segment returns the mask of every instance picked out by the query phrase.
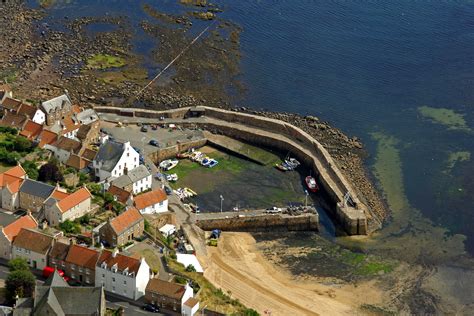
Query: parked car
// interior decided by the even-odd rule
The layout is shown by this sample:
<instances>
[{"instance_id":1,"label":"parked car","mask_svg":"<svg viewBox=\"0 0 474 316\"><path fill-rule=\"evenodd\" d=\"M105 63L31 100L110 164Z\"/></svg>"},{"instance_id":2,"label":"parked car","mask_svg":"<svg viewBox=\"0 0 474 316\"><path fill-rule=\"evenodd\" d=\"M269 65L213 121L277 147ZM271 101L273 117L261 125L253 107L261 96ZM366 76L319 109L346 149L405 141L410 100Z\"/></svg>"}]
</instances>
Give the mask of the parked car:
<instances>
[{"instance_id":1,"label":"parked car","mask_svg":"<svg viewBox=\"0 0 474 316\"><path fill-rule=\"evenodd\" d=\"M159 147L159 145L158 141L154 140L150 140L149 143L151 145L157 147Z\"/></svg>"},{"instance_id":2,"label":"parked car","mask_svg":"<svg viewBox=\"0 0 474 316\"><path fill-rule=\"evenodd\" d=\"M157 128L158 128L156 124L155 124L153 125L152 126L152 130L157 130Z\"/></svg>"},{"instance_id":3,"label":"parked car","mask_svg":"<svg viewBox=\"0 0 474 316\"><path fill-rule=\"evenodd\" d=\"M143 125L145 126L142 126L140 130L142 131L140 132L147 132L148 130L147 126Z\"/></svg>"},{"instance_id":4,"label":"parked car","mask_svg":"<svg viewBox=\"0 0 474 316\"><path fill-rule=\"evenodd\" d=\"M166 186L165 185L164 189L167 195L171 195L173 191L172 190L170 187Z\"/></svg>"},{"instance_id":5,"label":"parked car","mask_svg":"<svg viewBox=\"0 0 474 316\"><path fill-rule=\"evenodd\" d=\"M142 309L146 311L154 313L158 313L159 312L159 308L155 305L151 304L147 304L143 306Z\"/></svg>"}]
</instances>

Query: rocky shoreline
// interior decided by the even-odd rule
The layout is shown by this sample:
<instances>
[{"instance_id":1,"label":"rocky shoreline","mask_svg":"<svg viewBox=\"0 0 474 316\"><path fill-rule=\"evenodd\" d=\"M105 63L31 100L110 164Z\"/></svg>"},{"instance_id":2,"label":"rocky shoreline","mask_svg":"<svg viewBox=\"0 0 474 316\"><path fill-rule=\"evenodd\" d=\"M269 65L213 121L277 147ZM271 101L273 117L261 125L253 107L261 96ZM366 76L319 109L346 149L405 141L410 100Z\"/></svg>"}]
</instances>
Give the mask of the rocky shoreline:
<instances>
[{"instance_id":1,"label":"rocky shoreline","mask_svg":"<svg viewBox=\"0 0 474 316\"><path fill-rule=\"evenodd\" d=\"M143 68L142 57L134 53L132 44L133 30L127 17L106 16L98 18L81 18L72 20L66 17L59 21L42 22L46 14L43 10L28 9L23 4L14 2L0 5L4 14L0 19L0 37L3 41L0 50L0 81L10 82L17 96L36 102L57 95L67 89L72 98L84 105L113 105L118 107L143 106L156 110L201 105L213 106L275 118L291 123L315 137L330 153L337 162L341 170L358 191L371 211L369 225L370 231L378 229L389 216L388 207L374 185L373 180L364 164L364 159L367 155L358 137L348 137L341 131L313 116L303 116L296 114L259 111L244 107L234 108L226 89L231 86L238 90L244 89L235 78L238 74L240 28L227 21L221 21L219 25L207 38L193 46L181 60L173 77L158 89L148 89L135 100L136 93L148 82L147 70ZM189 17L169 15L155 11L150 7L144 7L151 20L141 22L142 30L157 42L152 52L153 61L161 65L172 59L190 41L185 32L193 25ZM87 66L88 58L96 54L105 54L122 58L127 65L117 70L96 70ZM98 23L110 25L111 29L106 32L91 32L89 27Z\"/></svg>"}]
</instances>

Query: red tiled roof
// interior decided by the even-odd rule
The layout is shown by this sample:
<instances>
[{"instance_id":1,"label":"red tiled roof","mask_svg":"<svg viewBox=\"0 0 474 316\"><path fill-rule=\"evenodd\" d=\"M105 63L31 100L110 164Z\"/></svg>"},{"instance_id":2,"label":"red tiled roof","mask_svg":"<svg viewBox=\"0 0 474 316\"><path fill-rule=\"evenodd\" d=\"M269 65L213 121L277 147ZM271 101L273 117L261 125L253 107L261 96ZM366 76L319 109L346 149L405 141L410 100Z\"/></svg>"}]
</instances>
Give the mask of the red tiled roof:
<instances>
[{"instance_id":1,"label":"red tiled roof","mask_svg":"<svg viewBox=\"0 0 474 316\"><path fill-rule=\"evenodd\" d=\"M71 116L68 116L61 120L61 122L64 127L61 131L60 133L63 135L75 130L79 129L81 125L78 123L76 124L73 120Z\"/></svg>"},{"instance_id":2,"label":"red tiled roof","mask_svg":"<svg viewBox=\"0 0 474 316\"><path fill-rule=\"evenodd\" d=\"M185 292L185 286L176 283L164 281L159 279L150 279L148 283L146 288L146 292L156 293L160 295L174 299L181 300Z\"/></svg>"},{"instance_id":3,"label":"red tiled roof","mask_svg":"<svg viewBox=\"0 0 474 316\"><path fill-rule=\"evenodd\" d=\"M41 132L43 128L42 125L36 123L30 120L25 124L25 125L20 133L20 135L21 135L31 140L37 137Z\"/></svg>"},{"instance_id":4,"label":"red tiled roof","mask_svg":"<svg viewBox=\"0 0 474 316\"><path fill-rule=\"evenodd\" d=\"M127 267L129 273L135 273L135 277L140 267L141 261L138 259L121 254L117 253L114 258L112 251L107 250L103 250L101 255L97 263L97 266L101 266L101 264L105 262L108 268L110 268L116 264L117 264L117 268L119 272L123 272Z\"/></svg>"},{"instance_id":5,"label":"red tiled roof","mask_svg":"<svg viewBox=\"0 0 474 316\"><path fill-rule=\"evenodd\" d=\"M77 105L73 105L72 107L72 111L76 114L78 114L78 113L82 112L82 111L81 107Z\"/></svg>"},{"instance_id":6,"label":"red tiled roof","mask_svg":"<svg viewBox=\"0 0 474 316\"><path fill-rule=\"evenodd\" d=\"M37 108L31 105L24 103L22 103L19 108L17 112L17 114L23 114L30 118L32 120L37 110Z\"/></svg>"},{"instance_id":7,"label":"red tiled roof","mask_svg":"<svg viewBox=\"0 0 474 316\"><path fill-rule=\"evenodd\" d=\"M128 200L130 198L131 192L124 190L115 186L111 185L108 191L110 193L117 198L118 201L125 204Z\"/></svg>"},{"instance_id":8,"label":"red tiled roof","mask_svg":"<svg viewBox=\"0 0 474 316\"><path fill-rule=\"evenodd\" d=\"M47 144L53 144L58 138L58 134L55 133L51 131L45 130L44 130L39 134L40 141L38 145L41 149L42 148Z\"/></svg>"},{"instance_id":9,"label":"red tiled roof","mask_svg":"<svg viewBox=\"0 0 474 316\"><path fill-rule=\"evenodd\" d=\"M35 219L29 214L24 216L23 216L18 219L12 223L3 228L3 231L6 237L11 241L19 234L20 230L24 228L29 229L37 228L37 223Z\"/></svg>"},{"instance_id":10,"label":"red tiled roof","mask_svg":"<svg viewBox=\"0 0 474 316\"><path fill-rule=\"evenodd\" d=\"M7 112L4 116L0 121L0 125L2 126L16 128L21 130L23 126L27 120L27 116L23 115L19 115L12 112Z\"/></svg>"},{"instance_id":11,"label":"red tiled roof","mask_svg":"<svg viewBox=\"0 0 474 316\"><path fill-rule=\"evenodd\" d=\"M69 196L70 194L66 192L61 191L57 189L55 189L52 194L51 196L57 200L61 200Z\"/></svg>"},{"instance_id":12,"label":"red tiled roof","mask_svg":"<svg viewBox=\"0 0 474 316\"><path fill-rule=\"evenodd\" d=\"M97 154L97 151L87 148L85 148L82 154L82 156L83 158L91 161L94 160Z\"/></svg>"},{"instance_id":13,"label":"red tiled roof","mask_svg":"<svg viewBox=\"0 0 474 316\"><path fill-rule=\"evenodd\" d=\"M58 202L58 206L62 213L66 212L71 209L71 208L88 199L92 197L90 193L87 188L84 187L66 197Z\"/></svg>"},{"instance_id":14,"label":"red tiled roof","mask_svg":"<svg viewBox=\"0 0 474 316\"><path fill-rule=\"evenodd\" d=\"M188 306L188 307L192 308L198 304L199 302L200 301L192 297L190 297L185 303L184 301L184 305Z\"/></svg>"},{"instance_id":15,"label":"red tiled roof","mask_svg":"<svg viewBox=\"0 0 474 316\"><path fill-rule=\"evenodd\" d=\"M119 235L130 227L134 225L139 221L143 220L143 218L139 211L136 208L132 207L127 210L118 216L112 219L110 223L115 232Z\"/></svg>"},{"instance_id":16,"label":"red tiled roof","mask_svg":"<svg viewBox=\"0 0 474 316\"><path fill-rule=\"evenodd\" d=\"M7 109L13 110L17 110L20 106L23 103L19 100L18 100L11 98L7 97L2 103L2 106Z\"/></svg>"},{"instance_id":17,"label":"red tiled roof","mask_svg":"<svg viewBox=\"0 0 474 316\"><path fill-rule=\"evenodd\" d=\"M69 250L68 254L65 260L67 262L73 264L93 270L95 269L95 266L100 254L97 250L91 249L77 245L72 245Z\"/></svg>"},{"instance_id":18,"label":"red tiled roof","mask_svg":"<svg viewBox=\"0 0 474 316\"><path fill-rule=\"evenodd\" d=\"M71 154L66 162L66 165L73 168L77 170L81 170L87 167L91 162L92 161L83 158L78 155L74 154Z\"/></svg>"},{"instance_id":19,"label":"red tiled roof","mask_svg":"<svg viewBox=\"0 0 474 316\"><path fill-rule=\"evenodd\" d=\"M155 190L139 195L134 198L134 203L137 208L137 209L141 210L147 207L164 201L167 200L167 196L163 189L156 189Z\"/></svg>"},{"instance_id":20,"label":"red tiled roof","mask_svg":"<svg viewBox=\"0 0 474 316\"><path fill-rule=\"evenodd\" d=\"M20 164L8 170L3 173L4 174L12 176L21 178L26 176L26 172L25 171Z\"/></svg>"},{"instance_id":21,"label":"red tiled roof","mask_svg":"<svg viewBox=\"0 0 474 316\"><path fill-rule=\"evenodd\" d=\"M52 245L54 238L51 236L32 230L22 228L14 240L13 245L20 248L27 249L34 252L42 254L46 254Z\"/></svg>"}]
</instances>

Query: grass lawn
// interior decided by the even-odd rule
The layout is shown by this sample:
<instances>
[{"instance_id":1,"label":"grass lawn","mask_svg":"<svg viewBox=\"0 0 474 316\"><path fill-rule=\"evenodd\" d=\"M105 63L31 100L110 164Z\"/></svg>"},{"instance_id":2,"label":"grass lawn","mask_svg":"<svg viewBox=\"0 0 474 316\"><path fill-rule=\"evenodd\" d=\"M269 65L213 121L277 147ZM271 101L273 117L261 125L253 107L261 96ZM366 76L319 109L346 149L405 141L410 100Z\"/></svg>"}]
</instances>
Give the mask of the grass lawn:
<instances>
[{"instance_id":1,"label":"grass lawn","mask_svg":"<svg viewBox=\"0 0 474 316\"><path fill-rule=\"evenodd\" d=\"M2 173L12 168L13 166L8 165L2 162L0 162L0 173Z\"/></svg>"},{"instance_id":2,"label":"grass lawn","mask_svg":"<svg viewBox=\"0 0 474 316\"><path fill-rule=\"evenodd\" d=\"M161 264L159 256L153 251L150 249L142 249L135 252L139 254L140 254L141 257L145 258L146 261L152 270L155 272L159 271Z\"/></svg>"}]
</instances>

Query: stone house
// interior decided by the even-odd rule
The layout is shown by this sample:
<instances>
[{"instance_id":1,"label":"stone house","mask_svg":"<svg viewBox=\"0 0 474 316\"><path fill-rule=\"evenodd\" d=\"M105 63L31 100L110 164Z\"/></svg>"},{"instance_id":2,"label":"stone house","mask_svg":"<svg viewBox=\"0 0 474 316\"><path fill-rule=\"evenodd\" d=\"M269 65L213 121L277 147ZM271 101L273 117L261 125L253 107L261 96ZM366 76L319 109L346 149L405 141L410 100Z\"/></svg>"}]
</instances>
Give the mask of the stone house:
<instances>
[{"instance_id":1,"label":"stone house","mask_svg":"<svg viewBox=\"0 0 474 316\"><path fill-rule=\"evenodd\" d=\"M17 217L13 215L5 213L0 213L0 257L6 260L10 260L12 257L12 244L14 240L19 233L21 229L33 229L37 228L38 224L32 215L30 214L21 217Z\"/></svg>"},{"instance_id":2,"label":"stone house","mask_svg":"<svg viewBox=\"0 0 474 316\"><path fill-rule=\"evenodd\" d=\"M188 299L193 298L193 290L188 284L184 285L177 284L172 282L169 282L154 278L149 281L146 288L145 297L145 301L151 304L167 309L175 311L181 313L183 305Z\"/></svg>"},{"instance_id":3,"label":"stone house","mask_svg":"<svg viewBox=\"0 0 474 316\"><path fill-rule=\"evenodd\" d=\"M108 250L103 250L97 263L96 268L96 275L95 284L104 286L105 291L129 298L130 299L137 300L145 295L145 290L150 278L150 268L144 259L138 259L121 254L116 251L112 252Z\"/></svg>"},{"instance_id":4,"label":"stone house","mask_svg":"<svg viewBox=\"0 0 474 316\"><path fill-rule=\"evenodd\" d=\"M31 212L38 212L43 207L43 203L52 195L56 188L56 187L50 185L45 183L30 179L25 179L21 185L19 191L19 208L21 208Z\"/></svg>"},{"instance_id":5,"label":"stone house","mask_svg":"<svg viewBox=\"0 0 474 316\"><path fill-rule=\"evenodd\" d=\"M59 200L52 197L46 201L44 211L45 217L49 224L54 226L66 220L73 220L82 216L90 212L91 210L91 202L92 196L87 188L84 187L80 189Z\"/></svg>"},{"instance_id":6,"label":"stone house","mask_svg":"<svg viewBox=\"0 0 474 316\"><path fill-rule=\"evenodd\" d=\"M45 118L46 125L51 126L64 117L73 113L73 108L71 99L65 94L52 99L41 103L40 108L45 114L46 120Z\"/></svg>"},{"instance_id":7,"label":"stone house","mask_svg":"<svg viewBox=\"0 0 474 316\"><path fill-rule=\"evenodd\" d=\"M133 193L135 195L152 188L152 175L144 165L140 165L132 170L129 170L123 175L119 177L112 180L111 185Z\"/></svg>"},{"instance_id":8,"label":"stone house","mask_svg":"<svg viewBox=\"0 0 474 316\"><path fill-rule=\"evenodd\" d=\"M93 162L93 166L96 177L98 181L103 181L110 178L116 178L122 176L126 172L139 166L139 153L131 146L130 142L121 143L109 140L101 146Z\"/></svg>"},{"instance_id":9,"label":"stone house","mask_svg":"<svg viewBox=\"0 0 474 316\"><path fill-rule=\"evenodd\" d=\"M34 230L22 228L12 243L12 258L24 258L33 269L43 270L47 263L47 257L50 250L54 243L54 237L45 234Z\"/></svg>"},{"instance_id":10,"label":"stone house","mask_svg":"<svg viewBox=\"0 0 474 316\"><path fill-rule=\"evenodd\" d=\"M135 207L139 210L141 214L151 214L167 212L168 210L168 201L166 193L161 189L155 189L155 190L141 194L135 197L134 198L134 203Z\"/></svg>"},{"instance_id":11,"label":"stone house","mask_svg":"<svg viewBox=\"0 0 474 316\"><path fill-rule=\"evenodd\" d=\"M144 227L144 218L136 208L131 207L121 214L115 218L111 219L104 225L100 228L99 232L101 240L106 242L112 247L120 246L125 244L128 242L133 241L134 238L139 237L143 235Z\"/></svg>"},{"instance_id":12,"label":"stone house","mask_svg":"<svg viewBox=\"0 0 474 316\"><path fill-rule=\"evenodd\" d=\"M100 256L100 252L94 249L90 249L82 246L76 245L71 245L65 260L65 274L74 280L82 284L89 285L94 284L95 278L96 268L96 264Z\"/></svg>"},{"instance_id":13,"label":"stone house","mask_svg":"<svg viewBox=\"0 0 474 316\"><path fill-rule=\"evenodd\" d=\"M83 145L83 146L87 146L93 143L97 143L99 140L99 134L100 130L99 125L99 121L95 121L89 124L87 124L81 125L77 133L76 137L80 140Z\"/></svg>"},{"instance_id":14,"label":"stone house","mask_svg":"<svg viewBox=\"0 0 474 316\"><path fill-rule=\"evenodd\" d=\"M0 204L2 208L11 211L15 210L19 205L19 194L20 188L23 182L27 178L25 170L19 165L6 171L0 175Z\"/></svg>"}]
</instances>

